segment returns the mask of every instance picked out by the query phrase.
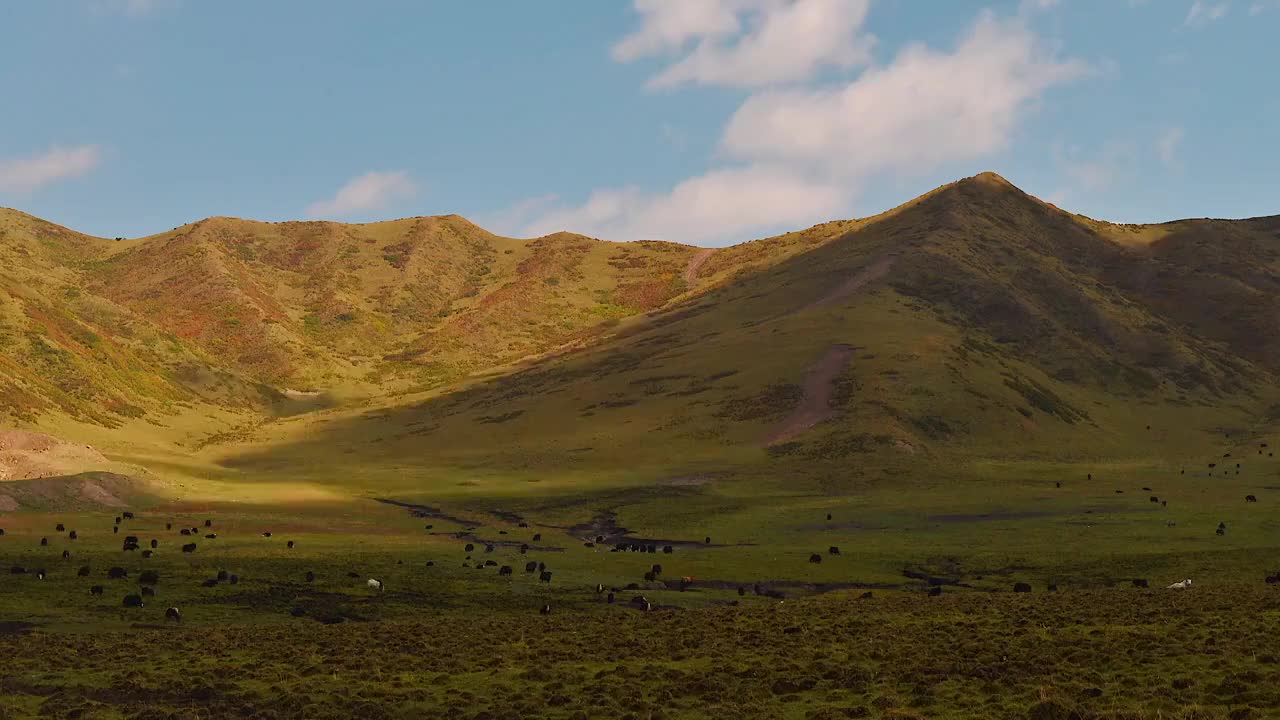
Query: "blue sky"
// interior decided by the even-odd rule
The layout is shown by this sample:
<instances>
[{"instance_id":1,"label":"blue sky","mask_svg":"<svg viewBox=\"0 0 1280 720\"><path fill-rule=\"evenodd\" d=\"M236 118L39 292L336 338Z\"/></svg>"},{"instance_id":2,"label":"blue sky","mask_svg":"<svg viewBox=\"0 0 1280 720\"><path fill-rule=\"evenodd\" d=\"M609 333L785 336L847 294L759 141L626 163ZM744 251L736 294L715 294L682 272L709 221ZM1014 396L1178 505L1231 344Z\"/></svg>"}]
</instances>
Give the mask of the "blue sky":
<instances>
[{"instance_id":1,"label":"blue sky","mask_svg":"<svg viewBox=\"0 0 1280 720\"><path fill-rule=\"evenodd\" d=\"M0 0L0 202L85 232L111 237L147 235L207 216L364 221L457 212L503 234L530 236L565 229L611 239L658 238L717 246L833 219L873 214L958 177L994 169L1031 193L1091 216L1126 222L1280 214L1280 0L588 0L460 2L405 0Z\"/></svg>"}]
</instances>

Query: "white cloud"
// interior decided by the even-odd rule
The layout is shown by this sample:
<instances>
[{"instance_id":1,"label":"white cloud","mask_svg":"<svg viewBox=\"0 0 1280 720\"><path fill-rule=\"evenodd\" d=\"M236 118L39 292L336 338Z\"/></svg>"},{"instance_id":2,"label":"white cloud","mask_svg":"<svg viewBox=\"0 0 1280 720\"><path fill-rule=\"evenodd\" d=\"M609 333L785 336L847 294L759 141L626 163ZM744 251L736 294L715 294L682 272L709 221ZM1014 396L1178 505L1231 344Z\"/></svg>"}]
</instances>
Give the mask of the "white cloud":
<instances>
[{"instance_id":1,"label":"white cloud","mask_svg":"<svg viewBox=\"0 0 1280 720\"><path fill-rule=\"evenodd\" d=\"M1177 165L1179 151L1184 137L1184 130L1179 127L1172 127L1165 130L1157 140L1156 146L1159 157L1166 166L1171 168Z\"/></svg>"},{"instance_id":2,"label":"white cloud","mask_svg":"<svg viewBox=\"0 0 1280 720\"><path fill-rule=\"evenodd\" d=\"M559 198L556 194L546 194L522 200L513 205L473 218L478 225L494 233L513 236L525 233L528 226L542 217L556 211Z\"/></svg>"},{"instance_id":3,"label":"white cloud","mask_svg":"<svg viewBox=\"0 0 1280 720\"><path fill-rule=\"evenodd\" d=\"M68 148L55 146L43 153L23 158L0 161L0 191L20 193L32 192L53 183L63 180L81 177L89 173L100 164L102 154L99 148L92 144Z\"/></svg>"},{"instance_id":4,"label":"white cloud","mask_svg":"<svg viewBox=\"0 0 1280 720\"><path fill-rule=\"evenodd\" d=\"M804 80L825 66L846 69L869 63L874 37L860 34L871 0L642 0L635 0L635 7L643 16L642 28L613 47L615 60L630 61L651 55L676 53L684 55L649 81L649 87L666 88L687 84L718 85L737 87L767 86Z\"/></svg>"},{"instance_id":5,"label":"white cloud","mask_svg":"<svg viewBox=\"0 0 1280 720\"><path fill-rule=\"evenodd\" d=\"M1251 4L1248 12L1250 16L1256 16L1270 10L1280 9L1280 0L1257 0Z\"/></svg>"},{"instance_id":6,"label":"white cloud","mask_svg":"<svg viewBox=\"0 0 1280 720\"><path fill-rule=\"evenodd\" d=\"M1081 74L1083 67L1076 62L1056 60L1025 25L984 13L951 53L939 52L919 44L906 47L889 66L872 68L844 87L829 90L769 92L750 97L731 119L722 144L733 157L760 162L781 162L806 166L833 176L856 178L879 172L926 172L949 162L973 159L1005 148L1027 107L1047 89Z\"/></svg>"},{"instance_id":7,"label":"white cloud","mask_svg":"<svg viewBox=\"0 0 1280 720\"><path fill-rule=\"evenodd\" d=\"M832 89L763 91L748 98L731 119L720 143L727 166L686 179L663 193L614 188L595 191L582 205L549 211L526 225L524 235L567 229L614 239L658 238L692 242L735 240L750 232L825 220L850 208L857 191L877 174L923 174L951 162L972 160L1007 147L1023 115L1047 89L1078 76L1084 69L1080 63L1058 60L1023 23L983 13L949 53L915 45L904 48L888 66L869 68L852 80Z\"/></svg>"},{"instance_id":8,"label":"white cloud","mask_svg":"<svg viewBox=\"0 0 1280 720\"><path fill-rule=\"evenodd\" d=\"M1230 3L1225 1L1219 2L1213 2L1209 0L1194 0L1183 23L1188 26L1196 26L1220 19L1226 15L1230 8Z\"/></svg>"},{"instance_id":9,"label":"white cloud","mask_svg":"<svg viewBox=\"0 0 1280 720\"><path fill-rule=\"evenodd\" d=\"M730 0L635 0L635 9L643 17L641 29L615 45L612 52L615 61L627 62L658 53L682 49L688 42L737 34L741 28L738 16L739 9L750 7L751 2Z\"/></svg>"},{"instance_id":10,"label":"white cloud","mask_svg":"<svg viewBox=\"0 0 1280 720\"><path fill-rule=\"evenodd\" d=\"M369 172L352 179L347 183L330 199L314 203L306 208L306 214L310 217L338 217L356 213L383 209L393 201L414 196L418 189L406 172L399 171L391 172Z\"/></svg>"},{"instance_id":11,"label":"white cloud","mask_svg":"<svg viewBox=\"0 0 1280 720\"><path fill-rule=\"evenodd\" d=\"M1132 142L1113 141L1104 145L1100 151L1093 156L1085 157L1077 150L1064 150L1061 146L1054 150L1065 173L1077 186L1089 191L1098 191L1106 189L1133 164L1138 151Z\"/></svg>"},{"instance_id":12,"label":"white cloud","mask_svg":"<svg viewBox=\"0 0 1280 720\"><path fill-rule=\"evenodd\" d=\"M783 168L758 166L716 170L685 180L666 193L647 193L633 189L612 189L595 191L582 206L557 209L526 225L523 234L533 236L567 230L615 240L674 239L692 243L722 241L752 230L817 222L844 208L848 198L845 188L808 179Z\"/></svg>"}]
</instances>

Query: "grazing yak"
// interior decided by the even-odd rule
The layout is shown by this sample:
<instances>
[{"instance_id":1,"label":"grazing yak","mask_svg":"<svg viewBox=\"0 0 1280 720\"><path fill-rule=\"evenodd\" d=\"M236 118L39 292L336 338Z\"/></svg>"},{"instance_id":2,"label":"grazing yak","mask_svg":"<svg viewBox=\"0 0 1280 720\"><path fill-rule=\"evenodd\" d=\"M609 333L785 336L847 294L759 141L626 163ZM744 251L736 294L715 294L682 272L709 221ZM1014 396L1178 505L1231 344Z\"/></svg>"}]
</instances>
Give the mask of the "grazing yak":
<instances>
[{"instance_id":1,"label":"grazing yak","mask_svg":"<svg viewBox=\"0 0 1280 720\"><path fill-rule=\"evenodd\" d=\"M830 546L828 551L830 555L840 555L840 549L836 546Z\"/></svg>"},{"instance_id":2,"label":"grazing yak","mask_svg":"<svg viewBox=\"0 0 1280 720\"><path fill-rule=\"evenodd\" d=\"M212 520L210 519L206 519L204 523L204 527L208 528L212 526Z\"/></svg>"},{"instance_id":3,"label":"grazing yak","mask_svg":"<svg viewBox=\"0 0 1280 720\"><path fill-rule=\"evenodd\" d=\"M933 586L928 592L929 597L936 597L942 594L942 586Z\"/></svg>"},{"instance_id":4,"label":"grazing yak","mask_svg":"<svg viewBox=\"0 0 1280 720\"><path fill-rule=\"evenodd\" d=\"M148 549L148 550L143 551L142 556L145 560L151 558L154 554L153 550Z\"/></svg>"},{"instance_id":5,"label":"grazing yak","mask_svg":"<svg viewBox=\"0 0 1280 720\"><path fill-rule=\"evenodd\" d=\"M549 615L551 612L551 606L548 604L544 604L540 610L540 615Z\"/></svg>"},{"instance_id":6,"label":"grazing yak","mask_svg":"<svg viewBox=\"0 0 1280 720\"><path fill-rule=\"evenodd\" d=\"M168 523L166 523L166 529L167 531L171 531L172 529L172 523L170 522Z\"/></svg>"},{"instance_id":7,"label":"grazing yak","mask_svg":"<svg viewBox=\"0 0 1280 720\"><path fill-rule=\"evenodd\" d=\"M48 544L48 539L46 538L41 538L40 545L43 546L47 546Z\"/></svg>"},{"instance_id":8,"label":"grazing yak","mask_svg":"<svg viewBox=\"0 0 1280 720\"><path fill-rule=\"evenodd\" d=\"M78 535L77 531L73 530L69 533L69 535L68 536L70 540L76 540L78 539Z\"/></svg>"},{"instance_id":9,"label":"grazing yak","mask_svg":"<svg viewBox=\"0 0 1280 720\"><path fill-rule=\"evenodd\" d=\"M291 540L287 541L286 545L288 549L293 549L295 546L295 542L296 541Z\"/></svg>"},{"instance_id":10,"label":"grazing yak","mask_svg":"<svg viewBox=\"0 0 1280 720\"><path fill-rule=\"evenodd\" d=\"M80 577L88 577L91 573L91 568L88 566L81 566L76 574Z\"/></svg>"},{"instance_id":11,"label":"grazing yak","mask_svg":"<svg viewBox=\"0 0 1280 720\"><path fill-rule=\"evenodd\" d=\"M315 581L316 577L315 573L312 571L308 571L305 576L306 582L310 583Z\"/></svg>"},{"instance_id":12,"label":"grazing yak","mask_svg":"<svg viewBox=\"0 0 1280 720\"><path fill-rule=\"evenodd\" d=\"M673 554L673 546L669 545L664 545L661 551L665 554Z\"/></svg>"},{"instance_id":13,"label":"grazing yak","mask_svg":"<svg viewBox=\"0 0 1280 720\"><path fill-rule=\"evenodd\" d=\"M464 551L468 553L469 553L473 552L475 547L473 543L469 543L464 546Z\"/></svg>"},{"instance_id":14,"label":"grazing yak","mask_svg":"<svg viewBox=\"0 0 1280 720\"><path fill-rule=\"evenodd\" d=\"M499 576L511 576L513 573L513 569L510 565L501 566L498 572Z\"/></svg>"},{"instance_id":15,"label":"grazing yak","mask_svg":"<svg viewBox=\"0 0 1280 720\"><path fill-rule=\"evenodd\" d=\"M190 529L186 528L182 528L179 533L183 536L189 536L191 533Z\"/></svg>"},{"instance_id":16,"label":"grazing yak","mask_svg":"<svg viewBox=\"0 0 1280 720\"><path fill-rule=\"evenodd\" d=\"M219 581L224 581L228 580L229 576L229 572L226 570L219 570L216 576Z\"/></svg>"},{"instance_id":17,"label":"grazing yak","mask_svg":"<svg viewBox=\"0 0 1280 720\"><path fill-rule=\"evenodd\" d=\"M62 553L62 559L65 560L69 560L70 558L70 552L67 550L63 550Z\"/></svg>"},{"instance_id":18,"label":"grazing yak","mask_svg":"<svg viewBox=\"0 0 1280 720\"><path fill-rule=\"evenodd\" d=\"M663 571L663 568L661 564L653 564L651 567L651 572L655 575L661 575Z\"/></svg>"},{"instance_id":19,"label":"grazing yak","mask_svg":"<svg viewBox=\"0 0 1280 720\"><path fill-rule=\"evenodd\" d=\"M194 543L190 543L182 546L182 553L194 553L198 546Z\"/></svg>"},{"instance_id":20,"label":"grazing yak","mask_svg":"<svg viewBox=\"0 0 1280 720\"><path fill-rule=\"evenodd\" d=\"M203 580L202 585L203 587L208 588L216 587L218 584L218 580L213 578Z\"/></svg>"},{"instance_id":21,"label":"grazing yak","mask_svg":"<svg viewBox=\"0 0 1280 720\"><path fill-rule=\"evenodd\" d=\"M368 589L375 590L379 592L384 592L384 585L382 581L375 579L370 578L367 582Z\"/></svg>"},{"instance_id":22,"label":"grazing yak","mask_svg":"<svg viewBox=\"0 0 1280 720\"><path fill-rule=\"evenodd\" d=\"M1270 585L1280 584L1280 572L1275 575L1266 577L1265 582Z\"/></svg>"},{"instance_id":23,"label":"grazing yak","mask_svg":"<svg viewBox=\"0 0 1280 720\"><path fill-rule=\"evenodd\" d=\"M1253 495L1247 495L1245 499L1246 503L1256 503L1257 501L1257 497Z\"/></svg>"},{"instance_id":24,"label":"grazing yak","mask_svg":"<svg viewBox=\"0 0 1280 720\"><path fill-rule=\"evenodd\" d=\"M820 564L822 561L822 556L817 553L812 553L809 558L809 562L813 564Z\"/></svg>"},{"instance_id":25,"label":"grazing yak","mask_svg":"<svg viewBox=\"0 0 1280 720\"><path fill-rule=\"evenodd\" d=\"M533 535L532 540L533 542L537 542L541 541L542 537L541 533L538 533Z\"/></svg>"},{"instance_id":26,"label":"grazing yak","mask_svg":"<svg viewBox=\"0 0 1280 720\"><path fill-rule=\"evenodd\" d=\"M268 538L272 537L272 533L270 531L266 531L261 533L261 537Z\"/></svg>"},{"instance_id":27,"label":"grazing yak","mask_svg":"<svg viewBox=\"0 0 1280 720\"><path fill-rule=\"evenodd\" d=\"M113 534L118 534L119 530L119 526L114 526L113 529Z\"/></svg>"},{"instance_id":28,"label":"grazing yak","mask_svg":"<svg viewBox=\"0 0 1280 720\"><path fill-rule=\"evenodd\" d=\"M869 591L866 591L858 597L863 600L873 598L873 592Z\"/></svg>"},{"instance_id":29,"label":"grazing yak","mask_svg":"<svg viewBox=\"0 0 1280 720\"><path fill-rule=\"evenodd\" d=\"M1131 582L1135 588L1148 588L1150 583L1145 579L1133 579Z\"/></svg>"},{"instance_id":30,"label":"grazing yak","mask_svg":"<svg viewBox=\"0 0 1280 720\"><path fill-rule=\"evenodd\" d=\"M230 584L235 585L239 583L239 577L235 574L231 574L228 580Z\"/></svg>"},{"instance_id":31,"label":"grazing yak","mask_svg":"<svg viewBox=\"0 0 1280 720\"><path fill-rule=\"evenodd\" d=\"M550 583L552 579L552 572L544 570L540 571L539 580L544 583Z\"/></svg>"},{"instance_id":32,"label":"grazing yak","mask_svg":"<svg viewBox=\"0 0 1280 720\"><path fill-rule=\"evenodd\" d=\"M90 587L90 592L92 596L102 596L104 592L104 587L101 585L95 585Z\"/></svg>"},{"instance_id":33,"label":"grazing yak","mask_svg":"<svg viewBox=\"0 0 1280 720\"><path fill-rule=\"evenodd\" d=\"M55 529L56 532L64 532L65 530L65 525L62 523L57 523Z\"/></svg>"},{"instance_id":34,"label":"grazing yak","mask_svg":"<svg viewBox=\"0 0 1280 720\"><path fill-rule=\"evenodd\" d=\"M616 598L614 592L609 592L606 598L606 602L609 604L613 604Z\"/></svg>"},{"instance_id":35,"label":"grazing yak","mask_svg":"<svg viewBox=\"0 0 1280 720\"><path fill-rule=\"evenodd\" d=\"M1058 588L1057 584L1049 584L1047 587L1047 591L1050 592L1057 592Z\"/></svg>"},{"instance_id":36,"label":"grazing yak","mask_svg":"<svg viewBox=\"0 0 1280 720\"><path fill-rule=\"evenodd\" d=\"M1014 584L1014 593L1028 593L1032 592L1032 588L1030 584L1021 582Z\"/></svg>"},{"instance_id":37,"label":"grazing yak","mask_svg":"<svg viewBox=\"0 0 1280 720\"><path fill-rule=\"evenodd\" d=\"M154 539L152 539L149 544L152 549L154 549L158 548L158 540Z\"/></svg>"},{"instance_id":38,"label":"grazing yak","mask_svg":"<svg viewBox=\"0 0 1280 720\"><path fill-rule=\"evenodd\" d=\"M124 568L116 566L109 569L107 575L107 579L122 579L127 577L127 572Z\"/></svg>"},{"instance_id":39,"label":"grazing yak","mask_svg":"<svg viewBox=\"0 0 1280 720\"><path fill-rule=\"evenodd\" d=\"M216 533L210 533L203 536L207 539L216 539L217 537Z\"/></svg>"},{"instance_id":40,"label":"grazing yak","mask_svg":"<svg viewBox=\"0 0 1280 720\"><path fill-rule=\"evenodd\" d=\"M175 622L181 622L181 612L175 607L170 607L166 609L165 616L166 620L172 620Z\"/></svg>"},{"instance_id":41,"label":"grazing yak","mask_svg":"<svg viewBox=\"0 0 1280 720\"><path fill-rule=\"evenodd\" d=\"M37 580L44 580L46 577L46 573L44 569L40 569L35 572Z\"/></svg>"},{"instance_id":42,"label":"grazing yak","mask_svg":"<svg viewBox=\"0 0 1280 720\"><path fill-rule=\"evenodd\" d=\"M1192 584L1192 580L1188 578L1178 582L1176 582L1168 586L1167 585L1167 589L1174 589L1181 590L1188 589Z\"/></svg>"},{"instance_id":43,"label":"grazing yak","mask_svg":"<svg viewBox=\"0 0 1280 720\"><path fill-rule=\"evenodd\" d=\"M139 584L152 585L158 584L160 577L158 571L152 570L146 570L141 573L139 577Z\"/></svg>"},{"instance_id":44,"label":"grazing yak","mask_svg":"<svg viewBox=\"0 0 1280 720\"><path fill-rule=\"evenodd\" d=\"M136 594L125 595L122 604L124 607L135 608L140 608L144 607L144 603L142 597Z\"/></svg>"},{"instance_id":45,"label":"grazing yak","mask_svg":"<svg viewBox=\"0 0 1280 720\"><path fill-rule=\"evenodd\" d=\"M525 573L534 573L537 569L537 562L531 561L526 563L525 568Z\"/></svg>"}]
</instances>

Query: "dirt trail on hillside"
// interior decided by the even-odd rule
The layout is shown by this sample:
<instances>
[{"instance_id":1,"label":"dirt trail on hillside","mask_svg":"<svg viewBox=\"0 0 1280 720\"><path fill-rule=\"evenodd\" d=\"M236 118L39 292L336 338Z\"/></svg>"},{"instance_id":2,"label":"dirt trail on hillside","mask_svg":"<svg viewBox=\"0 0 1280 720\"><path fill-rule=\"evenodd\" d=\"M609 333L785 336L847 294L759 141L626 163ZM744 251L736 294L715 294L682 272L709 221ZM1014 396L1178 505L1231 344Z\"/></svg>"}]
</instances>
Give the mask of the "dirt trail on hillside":
<instances>
[{"instance_id":1,"label":"dirt trail on hillside","mask_svg":"<svg viewBox=\"0 0 1280 720\"><path fill-rule=\"evenodd\" d=\"M897 258L897 255L887 255L874 260L870 265L854 274L821 298L801 309L807 309L827 305L845 299L869 284L886 276L892 268Z\"/></svg>"},{"instance_id":2,"label":"dirt trail on hillside","mask_svg":"<svg viewBox=\"0 0 1280 720\"><path fill-rule=\"evenodd\" d=\"M767 436L764 445L769 446L788 441L808 429L829 418L833 413L830 404L834 381L846 367L857 348L846 344L838 344L829 347L821 358L807 370L802 387L802 399L796 409Z\"/></svg>"},{"instance_id":3,"label":"dirt trail on hillside","mask_svg":"<svg viewBox=\"0 0 1280 720\"><path fill-rule=\"evenodd\" d=\"M715 253L716 249L712 248L700 250L691 258L684 272L683 277L686 286L692 286L696 279L699 270L711 256Z\"/></svg>"}]
</instances>

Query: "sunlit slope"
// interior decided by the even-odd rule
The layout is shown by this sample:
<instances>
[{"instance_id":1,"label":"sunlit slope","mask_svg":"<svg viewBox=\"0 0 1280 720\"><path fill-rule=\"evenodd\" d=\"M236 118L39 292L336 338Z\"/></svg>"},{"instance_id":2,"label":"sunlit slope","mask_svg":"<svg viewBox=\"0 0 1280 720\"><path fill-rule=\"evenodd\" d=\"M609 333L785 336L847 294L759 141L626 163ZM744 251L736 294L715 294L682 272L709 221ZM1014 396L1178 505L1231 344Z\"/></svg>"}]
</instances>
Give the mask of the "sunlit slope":
<instances>
[{"instance_id":1,"label":"sunlit slope","mask_svg":"<svg viewBox=\"0 0 1280 720\"><path fill-rule=\"evenodd\" d=\"M553 471L635 477L752 470L850 478L975 458L1029 461L1188 461L1221 446L1224 436L1243 438L1271 422L1277 355L1268 336L1278 301L1266 288L1280 279L1267 258L1277 245L1273 220L1173 223L1148 243L1118 243L1111 228L1061 211L1024 194L998 176L986 174L947 186L882 216L833 227L840 235L804 244L779 262L744 266L729 279L640 321L625 323L592 348L535 363L455 392L405 404L392 403L368 413L284 427L261 448L228 448L224 460L237 466L305 467L307 456L360 466L370 447L380 462L408 468L454 467L541 473Z\"/></svg>"},{"instance_id":2,"label":"sunlit slope","mask_svg":"<svg viewBox=\"0 0 1280 720\"><path fill-rule=\"evenodd\" d=\"M495 236L454 215L359 225L313 222L272 224L224 218L206 220L148 240L91 268L92 288L260 381L306 389L322 389L346 383L360 386L366 394L453 379L469 371L554 348L610 320L655 307L682 291L679 276L694 248L665 243L613 244L565 233L525 242Z\"/></svg>"}]
</instances>

